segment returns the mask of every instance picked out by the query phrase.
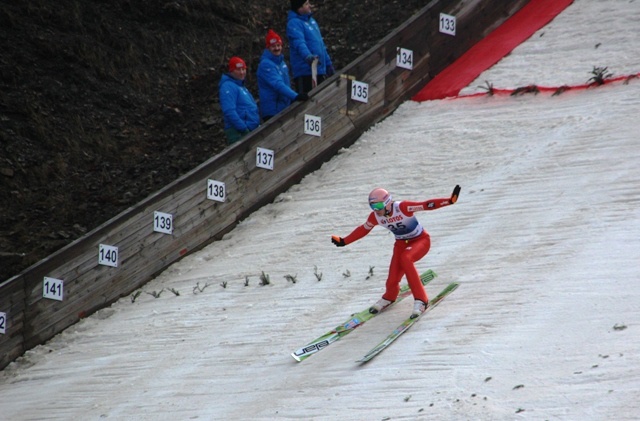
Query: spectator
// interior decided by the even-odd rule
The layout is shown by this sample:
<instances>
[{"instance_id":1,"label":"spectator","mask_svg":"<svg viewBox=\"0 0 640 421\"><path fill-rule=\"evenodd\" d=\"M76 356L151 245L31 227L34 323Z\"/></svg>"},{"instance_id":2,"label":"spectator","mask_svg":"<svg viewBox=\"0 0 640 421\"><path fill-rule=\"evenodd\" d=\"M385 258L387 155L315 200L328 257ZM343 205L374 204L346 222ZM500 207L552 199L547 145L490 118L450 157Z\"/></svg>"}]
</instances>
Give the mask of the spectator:
<instances>
[{"instance_id":1,"label":"spectator","mask_svg":"<svg viewBox=\"0 0 640 421\"><path fill-rule=\"evenodd\" d=\"M291 0L291 9L288 13L288 20L286 29L290 47L290 59L296 92L306 93L315 87L312 77L312 62L317 59L317 80L318 84L335 73L333 65L323 40L318 24L312 16L311 5L309 1L299 0Z\"/></svg>"},{"instance_id":2,"label":"spectator","mask_svg":"<svg viewBox=\"0 0 640 421\"><path fill-rule=\"evenodd\" d=\"M246 76L246 64L240 57L232 57L228 62L229 73L223 74L219 84L219 98L224 120L224 129L228 145L232 144L238 141L244 136L259 126L260 122L258 107L252 95L244 85L244 80Z\"/></svg>"},{"instance_id":3,"label":"spectator","mask_svg":"<svg viewBox=\"0 0 640 421\"><path fill-rule=\"evenodd\" d=\"M257 72L260 103L260 109L263 121L266 121L290 105L292 101L296 100L301 101L308 99L307 93L298 94L291 88L290 83L289 69L282 54L283 45L281 37L277 33L270 29L267 34L266 39L266 48L263 52Z\"/></svg>"}]
</instances>

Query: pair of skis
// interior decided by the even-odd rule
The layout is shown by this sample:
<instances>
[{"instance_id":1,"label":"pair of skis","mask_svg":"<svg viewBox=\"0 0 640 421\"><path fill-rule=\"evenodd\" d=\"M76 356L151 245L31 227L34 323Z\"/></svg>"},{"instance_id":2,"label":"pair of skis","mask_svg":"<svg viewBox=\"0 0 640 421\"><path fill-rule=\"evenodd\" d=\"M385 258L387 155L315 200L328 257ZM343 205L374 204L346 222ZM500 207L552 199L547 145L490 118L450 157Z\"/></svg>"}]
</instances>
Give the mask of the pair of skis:
<instances>
[{"instance_id":1,"label":"pair of skis","mask_svg":"<svg viewBox=\"0 0 640 421\"><path fill-rule=\"evenodd\" d=\"M347 321L312 341L308 344L292 352L292 357L297 361L302 361L332 344L353 331L378 314L371 314L368 308L360 312L353 314ZM430 302L425 312L415 319L408 318L380 343L356 362L364 363L370 360L380 353L421 318L425 314L440 303L441 301L458 287L458 283L451 283L434 298ZM408 285L404 285L401 289L398 297L394 303L384 309L383 311L412 294ZM437 276L431 269L421 274L421 280L424 286Z\"/></svg>"},{"instance_id":2,"label":"pair of skis","mask_svg":"<svg viewBox=\"0 0 640 421\"><path fill-rule=\"evenodd\" d=\"M415 318L408 318L397 327L381 342L373 348L359 360L356 362L364 363L369 361L379 354L385 349L401 335L405 332L422 317L428 312L438 305L445 298L460 285L456 283L450 283L432 300L429 303L428 307L422 314Z\"/></svg>"}]
</instances>

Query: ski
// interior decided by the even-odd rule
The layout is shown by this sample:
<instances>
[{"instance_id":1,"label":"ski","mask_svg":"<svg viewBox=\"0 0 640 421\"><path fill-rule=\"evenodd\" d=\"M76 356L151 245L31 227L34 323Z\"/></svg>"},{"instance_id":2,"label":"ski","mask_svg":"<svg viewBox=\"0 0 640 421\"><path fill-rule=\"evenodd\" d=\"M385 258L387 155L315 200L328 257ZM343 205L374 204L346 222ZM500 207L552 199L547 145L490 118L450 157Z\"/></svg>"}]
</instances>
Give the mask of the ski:
<instances>
[{"instance_id":1,"label":"ski","mask_svg":"<svg viewBox=\"0 0 640 421\"><path fill-rule=\"evenodd\" d=\"M379 354L398 338L401 335L405 332L423 316L435 307L460 285L457 283L451 283L446 287L432 300L430 302L424 313L414 319L408 318L402 323L394 329L392 333L386 337L383 341L373 348L364 356L355 362L365 363L369 361Z\"/></svg>"},{"instance_id":2,"label":"ski","mask_svg":"<svg viewBox=\"0 0 640 421\"><path fill-rule=\"evenodd\" d=\"M396 301L377 314L373 314L369 313L369 307L358 313L352 314L348 320L340 325L302 347L296 350L291 354L294 359L299 362L309 357L345 336L372 318L381 313L411 294L410 289L408 285L403 285ZM432 270L428 270L420 275L423 285L426 285L437 276Z\"/></svg>"}]
</instances>

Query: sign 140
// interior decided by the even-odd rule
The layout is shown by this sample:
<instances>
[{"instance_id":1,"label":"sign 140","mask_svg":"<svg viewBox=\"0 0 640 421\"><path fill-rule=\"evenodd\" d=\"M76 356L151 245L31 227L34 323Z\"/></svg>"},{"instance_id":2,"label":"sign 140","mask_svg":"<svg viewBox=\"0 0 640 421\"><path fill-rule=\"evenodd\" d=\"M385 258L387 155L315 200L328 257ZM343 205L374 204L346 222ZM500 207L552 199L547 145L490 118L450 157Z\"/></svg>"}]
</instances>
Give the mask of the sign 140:
<instances>
[{"instance_id":1,"label":"sign 140","mask_svg":"<svg viewBox=\"0 0 640 421\"><path fill-rule=\"evenodd\" d=\"M99 251L98 262L100 265L104 265L114 267L118 267L118 247L103 244L99 244Z\"/></svg>"}]
</instances>

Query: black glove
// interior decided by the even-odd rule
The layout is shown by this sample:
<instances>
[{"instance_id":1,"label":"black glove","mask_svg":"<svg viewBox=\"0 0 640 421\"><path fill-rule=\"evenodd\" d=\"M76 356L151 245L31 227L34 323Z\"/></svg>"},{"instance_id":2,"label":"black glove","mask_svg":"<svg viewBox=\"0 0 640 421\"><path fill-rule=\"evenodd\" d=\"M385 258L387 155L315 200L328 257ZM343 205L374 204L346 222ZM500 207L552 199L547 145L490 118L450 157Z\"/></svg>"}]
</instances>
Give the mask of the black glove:
<instances>
[{"instance_id":1,"label":"black glove","mask_svg":"<svg viewBox=\"0 0 640 421\"><path fill-rule=\"evenodd\" d=\"M460 193L461 187L458 185L456 185L452 193L450 200L452 204L456 203L458 199L458 197Z\"/></svg>"},{"instance_id":2,"label":"black glove","mask_svg":"<svg viewBox=\"0 0 640 421\"><path fill-rule=\"evenodd\" d=\"M333 244L334 244L338 247L343 247L346 245L344 239L341 237L334 235L333 235L331 240Z\"/></svg>"},{"instance_id":3,"label":"black glove","mask_svg":"<svg viewBox=\"0 0 640 421\"><path fill-rule=\"evenodd\" d=\"M297 95L294 100L297 101L306 101L310 98L309 97L307 93L301 93Z\"/></svg>"},{"instance_id":4,"label":"black glove","mask_svg":"<svg viewBox=\"0 0 640 421\"><path fill-rule=\"evenodd\" d=\"M326 73L327 77L334 75L335 71L333 65L329 65L327 66L326 67Z\"/></svg>"}]
</instances>

